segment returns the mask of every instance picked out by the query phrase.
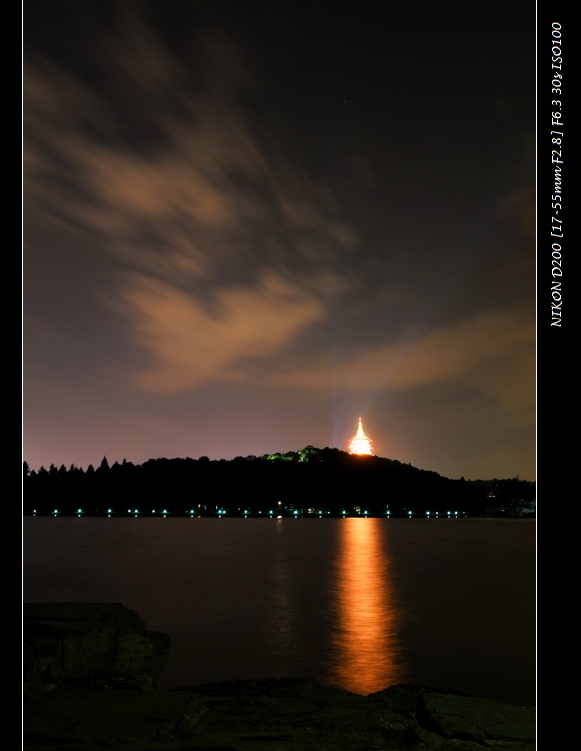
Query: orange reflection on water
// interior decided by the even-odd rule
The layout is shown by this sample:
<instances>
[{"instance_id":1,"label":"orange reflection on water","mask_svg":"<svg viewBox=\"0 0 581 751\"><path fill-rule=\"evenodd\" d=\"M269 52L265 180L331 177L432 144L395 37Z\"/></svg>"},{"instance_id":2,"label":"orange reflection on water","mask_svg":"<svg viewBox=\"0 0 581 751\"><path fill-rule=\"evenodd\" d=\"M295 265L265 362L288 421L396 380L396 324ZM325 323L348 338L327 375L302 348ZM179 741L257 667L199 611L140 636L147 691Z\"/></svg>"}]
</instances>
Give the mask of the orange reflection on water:
<instances>
[{"instance_id":1,"label":"orange reflection on water","mask_svg":"<svg viewBox=\"0 0 581 751\"><path fill-rule=\"evenodd\" d=\"M333 646L329 678L332 683L352 692L365 695L384 688L398 682L400 671L398 664L396 642L396 611L389 579L390 563L382 542L381 527L387 521L377 518L347 518L340 522L339 548L336 564L334 590L336 609L336 623L332 640Z\"/></svg>"}]
</instances>

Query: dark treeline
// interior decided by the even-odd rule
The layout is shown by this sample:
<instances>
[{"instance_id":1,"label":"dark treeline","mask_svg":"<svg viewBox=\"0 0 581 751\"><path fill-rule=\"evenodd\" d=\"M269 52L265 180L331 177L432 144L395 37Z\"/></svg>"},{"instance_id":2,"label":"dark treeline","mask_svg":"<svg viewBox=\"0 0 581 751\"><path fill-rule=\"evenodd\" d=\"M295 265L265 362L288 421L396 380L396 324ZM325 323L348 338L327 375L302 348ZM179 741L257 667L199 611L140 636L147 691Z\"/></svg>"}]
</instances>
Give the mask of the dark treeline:
<instances>
[{"instance_id":1,"label":"dark treeline","mask_svg":"<svg viewBox=\"0 0 581 751\"><path fill-rule=\"evenodd\" d=\"M24 463L24 513L58 514L117 515L141 514L210 515L335 515L349 514L396 515L440 513L519 515L530 513L534 506L535 483L513 479L481 481L454 480L388 458L355 456L333 448L319 449L309 446L297 452L211 461L206 456L199 459L152 459L140 465L125 461L110 466L105 457L97 469L91 465L85 470L73 466L32 471Z\"/></svg>"}]
</instances>

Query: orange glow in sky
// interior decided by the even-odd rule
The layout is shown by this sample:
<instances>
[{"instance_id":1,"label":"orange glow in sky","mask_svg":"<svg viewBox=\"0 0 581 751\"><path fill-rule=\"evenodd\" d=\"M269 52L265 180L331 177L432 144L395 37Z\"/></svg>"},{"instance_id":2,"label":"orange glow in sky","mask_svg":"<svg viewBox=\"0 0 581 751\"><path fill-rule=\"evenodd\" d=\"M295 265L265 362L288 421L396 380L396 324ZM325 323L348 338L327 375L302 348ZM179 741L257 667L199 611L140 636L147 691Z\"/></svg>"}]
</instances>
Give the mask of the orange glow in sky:
<instances>
[{"instance_id":1,"label":"orange glow in sky","mask_svg":"<svg viewBox=\"0 0 581 751\"><path fill-rule=\"evenodd\" d=\"M362 425L362 418L359 417L358 429L355 437L351 439L349 446L349 450L351 454L366 455L372 455L372 450L371 441L364 433Z\"/></svg>"},{"instance_id":2,"label":"orange glow in sky","mask_svg":"<svg viewBox=\"0 0 581 751\"><path fill-rule=\"evenodd\" d=\"M400 675L395 637L397 615L389 579L390 571L390 562L381 540L381 525L387 523L382 519L347 518L341 522L340 529L339 551L336 563L336 580L334 591L337 616L333 644L334 650L330 665L330 679L332 683L352 692L364 695L380 690L399 681Z\"/></svg>"}]
</instances>

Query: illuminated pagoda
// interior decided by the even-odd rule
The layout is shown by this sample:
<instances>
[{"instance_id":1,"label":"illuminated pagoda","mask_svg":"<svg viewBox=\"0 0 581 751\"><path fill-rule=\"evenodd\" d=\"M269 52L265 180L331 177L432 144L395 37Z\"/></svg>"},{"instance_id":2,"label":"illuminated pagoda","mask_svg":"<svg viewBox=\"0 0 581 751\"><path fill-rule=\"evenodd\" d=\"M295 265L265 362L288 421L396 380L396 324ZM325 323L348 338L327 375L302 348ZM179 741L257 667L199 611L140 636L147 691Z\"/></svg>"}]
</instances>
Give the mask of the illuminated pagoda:
<instances>
[{"instance_id":1,"label":"illuminated pagoda","mask_svg":"<svg viewBox=\"0 0 581 751\"><path fill-rule=\"evenodd\" d=\"M351 440L349 444L349 451L351 454L364 455L373 455L371 441L364 433L362 425L362 419L360 416L357 433Z\"/></svg>"}]
</instances>

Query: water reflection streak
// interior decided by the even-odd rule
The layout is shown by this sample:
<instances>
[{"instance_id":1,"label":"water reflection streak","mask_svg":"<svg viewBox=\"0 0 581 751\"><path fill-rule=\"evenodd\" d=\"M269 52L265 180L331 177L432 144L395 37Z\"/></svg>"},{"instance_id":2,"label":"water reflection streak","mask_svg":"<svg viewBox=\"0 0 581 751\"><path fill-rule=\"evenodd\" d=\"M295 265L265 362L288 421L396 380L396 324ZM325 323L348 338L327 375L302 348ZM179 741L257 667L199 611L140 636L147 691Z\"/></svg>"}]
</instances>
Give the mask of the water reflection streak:
<instances>
[{"instance_id":1,"label":"water reflection streak","mask_svg":"<svg viewBox=\"0 0 581 751\"><path fill-rule=\"evenodd\" d=\"M340 524L339 547L335 567L334 595L336 616L332 638L333 653L329 664L330 682L352 692L366 695L398 682L401 671L399 663L396 637L397 613L390 578L390 563L383 539L382 527L387 521L380 519L347 518Z\"/></svg>"}]
</instances>

